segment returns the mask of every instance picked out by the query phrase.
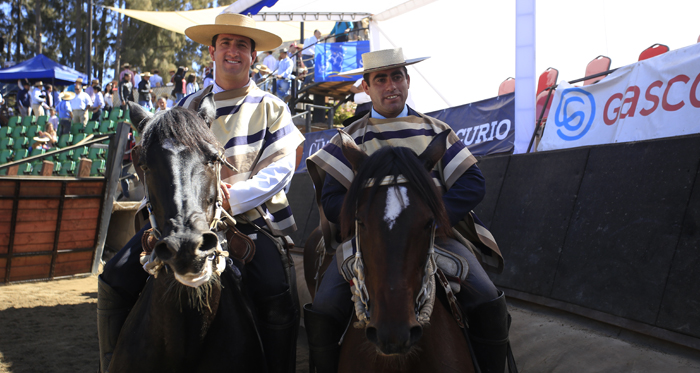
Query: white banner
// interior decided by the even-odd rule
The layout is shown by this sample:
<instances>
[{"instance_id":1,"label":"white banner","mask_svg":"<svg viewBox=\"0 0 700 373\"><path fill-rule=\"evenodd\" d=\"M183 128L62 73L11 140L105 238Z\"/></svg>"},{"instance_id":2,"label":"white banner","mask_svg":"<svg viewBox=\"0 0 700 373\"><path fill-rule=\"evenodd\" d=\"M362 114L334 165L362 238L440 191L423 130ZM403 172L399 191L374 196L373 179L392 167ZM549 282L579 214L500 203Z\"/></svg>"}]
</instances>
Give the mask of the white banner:
<instances>
[{"instance_id":1,"label":"white banner","mask_svg":"<svg viewBox=\"0 0 700 373\"><path fill-rule=\"evenodd\" d=\"M659 56L620 68L597 84L577 88L562 80L556 89L543 136L537 151L571 148L583 146L643 140L700 133L700 43L688 47L668 52Z\"/></svg>"}]
</instances>

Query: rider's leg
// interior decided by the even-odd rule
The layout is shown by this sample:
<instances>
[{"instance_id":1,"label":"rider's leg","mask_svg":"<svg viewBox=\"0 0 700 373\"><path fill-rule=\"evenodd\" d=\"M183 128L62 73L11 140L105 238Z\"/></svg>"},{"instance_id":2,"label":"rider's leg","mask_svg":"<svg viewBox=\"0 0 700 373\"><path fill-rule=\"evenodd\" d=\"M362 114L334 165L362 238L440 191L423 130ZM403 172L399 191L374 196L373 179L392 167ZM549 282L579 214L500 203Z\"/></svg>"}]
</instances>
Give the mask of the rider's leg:
<instances>
[{"instance_id":1,"label":"rider's leg","mask_svg":"<svg viewBox=\"0 0 700 373\"><path fill-rule=\"evenodd\" d=\"M243 233L252 238L256 246L256 252L252 260L245 265L246 275L246 287L256 310L258 327L270 373L285 372L294 372L296 363L296 343L299 325L299 311L298 300L294 299L296 295L296 289L290 289L290 282L295 279L288 279L278 247L270 238L263 233L257 231L255 227L247 224L240 224L236 226ZM294 276L293 265L291 275Z\"/></svg>"},{"instance_id":2,"label":"rider's leg","mask_svg":"<svg viewBox=\"0 0 700 373\"><path fill-rule=\"evenodd\" d=\"M311 372L321 373L336 372L340 350L338 343L350 319L353 307L351 298L352 294L349 285L339 273L335 255L326 271L317 291L312 305L304 305L304 320L308 341L311 366Z\"/></svg>"},{"instance_id":3,"label":"rider's leg","mask_svg":"<svg viewBox=\"0 0 700 373\"><path fill-rule=\"evenodd\" d=\"M465 258L469 266L469 271L466 280L461 285L461 290L456 295L457 300L464 312L469 325L469 335L480 368L483 373L503 373L505 366L507 349L509 322L509 316L504 295L493 284L473 253L458 241L448 238L438 237L435 244L440 247Z\"/></svg>"},{"instance_id":4,"label":"rider's leg","mask_svg":"<svg viewBox=\"0 0 700 373\"><path fill-rule=\"evenodd\" d=\"M149 275L143 269L139 260L142 251L141 238L145 230L151 227L149 223L133 237L105 266L102 273L98 278L97 321L101 371L106 372L121 329L131 309L135 303Z\"/></svg>"}]
</instances>

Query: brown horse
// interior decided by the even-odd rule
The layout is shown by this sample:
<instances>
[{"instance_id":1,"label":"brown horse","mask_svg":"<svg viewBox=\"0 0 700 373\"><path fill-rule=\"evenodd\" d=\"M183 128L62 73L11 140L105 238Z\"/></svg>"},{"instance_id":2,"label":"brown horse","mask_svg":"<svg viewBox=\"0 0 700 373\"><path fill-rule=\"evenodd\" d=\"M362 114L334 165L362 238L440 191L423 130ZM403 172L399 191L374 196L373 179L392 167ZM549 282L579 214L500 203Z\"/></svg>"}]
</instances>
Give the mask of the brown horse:
<instances>
[{"instance_id":1,"label":"brown horse","mask_svg":"<svg viewBox=\"0 0 700 373\"><path fill-rule=\"evenodd\" d=\"M144 181L149 201L150 224L153 230L146 246L154 240L152 258L144 265L153 273L121 329L108 372L221 372L226 371L267 372L265 358L248 298L243 290L241 273L222 249L219 236L211 229L222 212L219 173L223 161L217 141L208 127L216 114L212 97L208 95L202 101L198 114L180 107L152 115L136 105L131 105L131 118L143 134L143 149L138 163L145 171Z\"/></svg>"},{"instance_id":2,"label":"brown horse","mask_svg":"<svg viewBox=\"0 0 700 373\"><path fill-rule=\"evenodd\" d=\"M474 367L463 331L448 310L436 299L435 282L431 282L436 269L432 248L435 234L448 234L449 223L441 197L429 173L445 153L447 130L436 137L419 157L409 148L385 147L368 156L360 150L350 137L343 134L343 153L351 164L356 174L346 196L341 215L341 232L344 237L355 237L357 253L352 268L355 314L352 327L347 330L342 343L339 365L339 372L474 372ZM306 250L315 245L309 238Z\"/></svg>"}]
</instances>

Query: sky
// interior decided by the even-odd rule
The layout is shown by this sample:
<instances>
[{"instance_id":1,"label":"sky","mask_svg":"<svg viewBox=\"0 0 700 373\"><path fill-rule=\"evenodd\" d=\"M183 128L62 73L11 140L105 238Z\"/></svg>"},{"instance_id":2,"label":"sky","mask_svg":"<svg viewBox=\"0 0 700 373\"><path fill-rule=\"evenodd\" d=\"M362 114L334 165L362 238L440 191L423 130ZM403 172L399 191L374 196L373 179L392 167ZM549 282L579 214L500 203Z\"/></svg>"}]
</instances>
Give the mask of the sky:
<instances>
[{"instance_id":1,"label":"sky","mask_svg":"<svg viewBox=\"0 0 700 373\"><path fill-rule=\"evenodd\" d=\"M429 56L433 58L414 66L419 70L409 70L413 78L419 73L447 99L452 106L483 100L497 95L499 84L508 77L515 77L515 0L474 1L470 0L438 0L381 24L394 45L403 47L406 58ZM672 50L695 44L700 34L700 1L694 0L635 1L627 0L538 0L536 4L536 77L551 66L559 70L559 80L573 80L583 77L587 63L602 54L612 59L611 69L637 62L640 53L655 43L665 44ZM416 102L419 111L427 112L447 105L437 100L426 105ZM421 79L412 79L412 91L430 89Z\"/></svg>"}]
</instances>

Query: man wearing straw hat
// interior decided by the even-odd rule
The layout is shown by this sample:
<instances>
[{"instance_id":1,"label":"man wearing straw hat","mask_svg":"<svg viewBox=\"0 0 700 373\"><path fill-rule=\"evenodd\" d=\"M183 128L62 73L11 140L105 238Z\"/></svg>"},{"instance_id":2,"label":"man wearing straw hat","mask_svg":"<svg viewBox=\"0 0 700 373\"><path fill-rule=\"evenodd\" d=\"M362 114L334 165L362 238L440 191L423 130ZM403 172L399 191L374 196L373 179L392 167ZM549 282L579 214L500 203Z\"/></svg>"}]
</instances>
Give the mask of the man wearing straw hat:
<instances>
[{"instance_id":1,"label":"man wearing straw hat","mask_svg":"<svg viewBox=\"0 0 700 373\"><path fill-rule=\"evenodd\" d=\"M295 167L296 149L304 139L293 123L289 108L275 96L259 89L249 78L249 70L258 50L269 50L279 47L283 41L278 36L256 28L254 19L238 14L222 13L216 17L215 24L192 26L184 32L193 40L209 46L209 53L214 62L215 84L183 98L178 105L195 109L203 97L212 93L217 106L217 117L210 128L225 150L224 156L236 169L221 168L222 190L225 195L224 207L239 221L237 227L255 242L256 250L254 257L245 267L247 274L246 285L255 309L257 325L266 357L269 372L294 372L299 314L295 287L290 286L294 280L293 264L287 261L286 248L282 247L281 238L297 229L284 190L291 181ZM124 319L110 323L99 318L104 314L126 318L130 306L126 300L136 298L143 287L148 274L140 268L139 255L141 251L140 240L132 247L126 246L106 265L98 283L98 330L103 367L113 351L109 335L117 335Z\"/></svg>"},{"instance_id":2,"label":"man wearing straw hat","mask_svg":"<svg viewBox=\"0 0 700 373\"><path fill-rule=\"evenodd\" d=\"M69 133L71 127L73 114L72 109L70 102L75 96L75 92L65 91L60 94L59 96L61 100L58 104L56 108L59 120L59 136Z\"/></svg>"},{"instance_id":3,"label":"man wearing straw hat","mask_svg":"<svg viewBox=\"0 0 700 373\"><path fill-rule=\"evenodd\" d=\"M471 211L483 198L485 190L484 178L476 164L476 160L453 132L448 135L446 152L437 167L434 178L444 189L443 199L455 235L460 241L446 237L436 237L436 245L467 260L469 271L461 277L456 289L458 301L470 324L469 334L481 372L503 372L506 357L508 330L508 314L503 293L497 290L484 271L485 267L496 272L502 271L503 263L498 247L490 234ZM429 57L405 60L401 48L371 52L363 55L363 68L338 74L342 76L363 74L362 88L371 98L373 108L344 129L366 153L370 154L385 146L408 146L418 154L422 153L433 138L443 131L452 131L447 124L417 112L406 104L410 82L406 66L420 62ZM317 372L335 372L339 352L338 341L351 316L352 306L350 287L338 270L336 254L317 290L313 305L304 305L304 317L312 362L318 367ZM340 145L340 139L337 134L326 146L307 160L307 165L326 218L331 223L338 223L343 200L354 174L342 152L336 151ZM478 238L470 242L462 237Z\"/></svg>"},{"instance_id":4,"label":"man wearing straw hat","mask_svg":"<svg viewBox=\"0 0 700 373\"><path fill-rule=\"evenodd\" d=\"M46 96L43 90L43 83L40 81L36 82L34 87L31 91L30 95L31 101L32 115L37 116L41 116L45 115L45 107L47 107L45 103L46 100Z\"/></svg>"}]
</instances>

